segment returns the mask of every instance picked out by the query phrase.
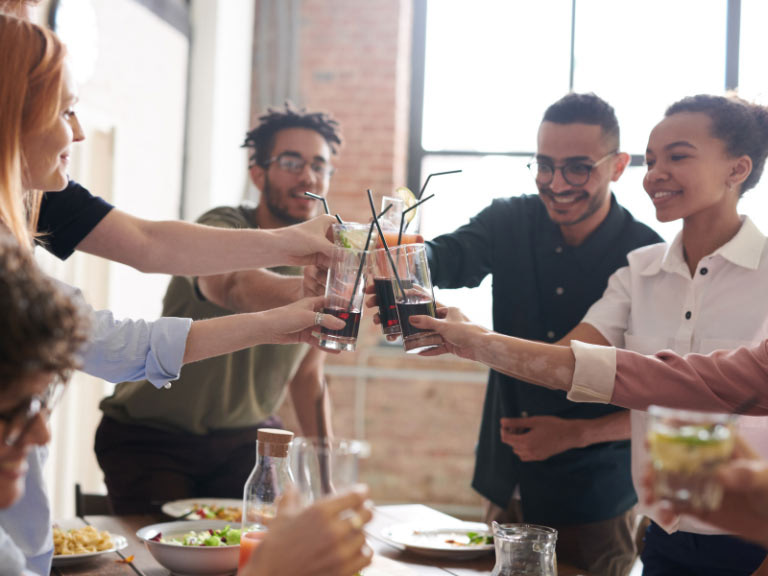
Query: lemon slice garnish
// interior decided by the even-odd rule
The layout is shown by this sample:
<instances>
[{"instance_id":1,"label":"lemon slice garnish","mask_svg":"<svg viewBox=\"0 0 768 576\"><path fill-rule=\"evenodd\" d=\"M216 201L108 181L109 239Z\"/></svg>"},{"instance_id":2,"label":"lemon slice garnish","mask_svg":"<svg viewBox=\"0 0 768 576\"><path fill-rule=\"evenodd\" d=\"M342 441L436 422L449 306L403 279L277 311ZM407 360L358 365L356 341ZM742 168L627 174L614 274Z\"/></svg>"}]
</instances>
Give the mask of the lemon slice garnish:
<instances>
[{"instance_id":1,"label":"lemon slice garnish","mask_svg":"<svg viewBox=\"0 0 768 576\"><path fill-rule=\"evenodd\" d=\"M404 204L404 211L417 203L416 195L407 187L402 186L396 188L394 192L394 196L402 200ZM406 222L411 222L416 214L416 210L412 210L405 215Z\"/></svg>"}]
</instances>

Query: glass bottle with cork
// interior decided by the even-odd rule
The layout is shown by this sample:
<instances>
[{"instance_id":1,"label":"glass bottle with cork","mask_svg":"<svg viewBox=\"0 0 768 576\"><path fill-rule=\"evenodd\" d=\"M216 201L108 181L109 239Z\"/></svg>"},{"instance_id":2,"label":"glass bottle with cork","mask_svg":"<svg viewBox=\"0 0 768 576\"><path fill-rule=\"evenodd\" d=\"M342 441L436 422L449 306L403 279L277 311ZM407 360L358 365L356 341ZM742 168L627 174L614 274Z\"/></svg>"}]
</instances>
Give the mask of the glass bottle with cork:
<instances>
[{"instance_id":1,"label":"glass bottle with cork","mask_svg":"<svg viewBox=\"0 0 768 576\"><path fill-rule=\"evenodd\" d=\"M276 515L279 498L288 487L293 485L294 481L289 464L289 450L294 436L292 432L279 429L264 428L258 430L256 446L256 464L244 487L242 525L244 531L250 530L253 524L267 525L272 518Z\"/></svg>"}]
</instances>

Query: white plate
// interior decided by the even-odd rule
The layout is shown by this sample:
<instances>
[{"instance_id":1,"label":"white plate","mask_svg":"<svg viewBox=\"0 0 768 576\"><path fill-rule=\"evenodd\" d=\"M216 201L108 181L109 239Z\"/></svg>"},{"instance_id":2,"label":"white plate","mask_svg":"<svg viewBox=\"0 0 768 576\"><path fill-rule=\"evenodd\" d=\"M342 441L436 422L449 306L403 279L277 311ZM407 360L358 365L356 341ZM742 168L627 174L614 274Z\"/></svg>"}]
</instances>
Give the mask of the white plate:
<instances>
[{"instance_id":1,"label":"white plate","mask_svg":"<svg viewBox=\"0 0 768 576\"><path fill-rule=\"evenodd\" d=\"M52 561L53 567L61 567L68 566L84 562L106 554L114 553L127 547L128 543L125 537L120 535L111 534L114 546L107 550L89 553L66 555L54 555Z\"/></svg>"},{"instance_id":2,"label":"white plate","mask_svg":"<svg viewBox=\"0 0 768 576\"><path fill-rule=\"evenodd\" d=\"M234 507L240 509L242 506L242 500L236 499L214 498L193 498L189 499L178 500L165 503L161 508L163 513L174 518L179 518L190 512L195 506L224 507ZM196 514L193 513L183 519L190 520L203 520L206 518L201 518Z\"/></svg>"},{"instance_id":3,"label":"white plate","mask_svg":"<svg viewBox=\"0 0 768 576\"><path fill-rule=\"evenodd\" d=\"M484 544L474 545L449 543L448 540L455 540L460 543L468 540L467 533L472 532L490 535L491 533L487 525L480 523L463 522L455 525L445 526L439 526L409 523L389 526L382 531L382 535L388 540L403 547L407 550L424 556L449 559L468 559L477 557L494 550L493 544Z\"/></svg>"}]
</instances>

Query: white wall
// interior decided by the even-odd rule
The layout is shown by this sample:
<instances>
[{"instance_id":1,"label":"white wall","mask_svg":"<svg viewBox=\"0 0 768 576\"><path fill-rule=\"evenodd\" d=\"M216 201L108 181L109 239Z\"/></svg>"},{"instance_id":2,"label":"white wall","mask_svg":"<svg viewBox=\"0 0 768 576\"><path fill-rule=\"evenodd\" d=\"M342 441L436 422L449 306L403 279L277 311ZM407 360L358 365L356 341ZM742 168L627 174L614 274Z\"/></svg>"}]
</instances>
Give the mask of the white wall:
<instances>
[{"instance_id":1,"label":"white wall","mask_svg":"<svg viewBox=\"0 0 768 576\"><path fill-rule=\"evenodd\" d=\"M186 169L186 191L183 219L193 220L213 206L238 204L243 197L247 182L247 152L239 148L249 127L251 67L254 13L254 0L229 0L222 2L211 0L193 0L191 7L193 26L192 68L190 82L188 157Z\"/></svg>"}]
</instances>

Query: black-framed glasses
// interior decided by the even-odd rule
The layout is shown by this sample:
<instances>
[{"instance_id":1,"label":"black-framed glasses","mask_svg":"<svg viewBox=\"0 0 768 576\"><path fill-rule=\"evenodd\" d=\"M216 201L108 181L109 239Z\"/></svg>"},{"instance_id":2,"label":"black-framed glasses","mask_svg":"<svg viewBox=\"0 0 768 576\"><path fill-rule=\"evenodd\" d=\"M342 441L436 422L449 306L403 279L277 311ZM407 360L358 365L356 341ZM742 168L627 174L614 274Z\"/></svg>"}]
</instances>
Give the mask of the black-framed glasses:
<instances>
[{"instance_id":1,"label":"black-framed glasses","mask_svg":"<svg viewBox=\"0 0 768 576\"><path fill-rule=\"evenodd\" d=\"M10 410L0 413L0 420L3 424L2 441L7 446L14 446L26 435L31 428L36 417L40 414L47 421L53 409L61 397L65 387L63 383L58 378L50 384L42 394L33 396L23 401L18 405Z\"/></svg>"},{"instance_id":2,"label":"black-framed glasses","mask_svg":"<svg viewBox=\"0 0 768 576\"><path fill-rule=\"evenodd\" d=\"M531 172L535 179L537 184L545 186L551 184L554 178L556 170L560 170L564 180L571 186L583 186L588 182L593 169L618 153L618 151L613 151L593 163L581 162L572 162L557 166L548 162L540 162L534 159L527 166Z\"/></svg>"},{"instance_id":3,"label":"black-framed glasses","mask_svg":"<svg viewBox=\"0 0 768 576\"><path fill-rule=\"evenodd\" d=\"M278 168L292 174L300 174L304 169L308 163L311 171L319 178L328 178L335 172L334 168L328 163L322 160L314 160L309 162L302 157L293 153L284 153L270 159L265 163L265 168L272 164L276 164Z\"/></svg>"}]
</instances>

